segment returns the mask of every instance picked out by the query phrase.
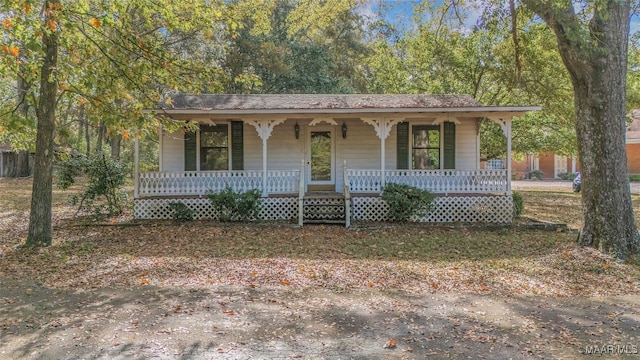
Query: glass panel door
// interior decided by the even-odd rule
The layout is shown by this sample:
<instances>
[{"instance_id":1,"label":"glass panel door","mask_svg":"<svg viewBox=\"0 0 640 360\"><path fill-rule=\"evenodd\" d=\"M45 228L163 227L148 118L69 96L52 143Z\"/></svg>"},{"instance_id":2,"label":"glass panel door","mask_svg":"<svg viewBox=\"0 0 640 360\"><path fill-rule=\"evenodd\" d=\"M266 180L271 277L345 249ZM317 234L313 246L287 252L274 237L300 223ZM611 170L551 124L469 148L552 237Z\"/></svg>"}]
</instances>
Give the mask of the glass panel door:
<instances>
[{"instance_id":1,"label":"glass panel door","mask_svg":"<svg viewBox=\"0 0 640 360\"><path fill-rule=\"evenodd\" d=\"M319 182L326 183L332 181L332 135L330 131L311 131L310 136L310 171L311 173L310 180L314 182Z\"/></svg>"}]
</instances>

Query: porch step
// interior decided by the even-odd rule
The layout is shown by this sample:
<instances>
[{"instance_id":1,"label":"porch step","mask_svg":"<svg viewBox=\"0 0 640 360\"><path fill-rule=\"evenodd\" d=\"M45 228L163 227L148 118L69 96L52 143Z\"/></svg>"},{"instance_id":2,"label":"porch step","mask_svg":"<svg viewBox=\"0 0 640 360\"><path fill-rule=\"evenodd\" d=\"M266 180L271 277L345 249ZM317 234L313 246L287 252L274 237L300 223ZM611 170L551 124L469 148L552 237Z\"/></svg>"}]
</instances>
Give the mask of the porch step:
<instances>
[{"instance_id":1,"label":"porch step","mask_svg":"<svg viewBox=\"0 0 640 360\"><path fill-rule=\"evenodd\" d=\"M334 195L324 197L314 193L314 196L304 197L303 208L304 213L303 222L308 224L315 223L345 223L345 210L344 197L337 197Z\"/></svg>"}]
</instances>

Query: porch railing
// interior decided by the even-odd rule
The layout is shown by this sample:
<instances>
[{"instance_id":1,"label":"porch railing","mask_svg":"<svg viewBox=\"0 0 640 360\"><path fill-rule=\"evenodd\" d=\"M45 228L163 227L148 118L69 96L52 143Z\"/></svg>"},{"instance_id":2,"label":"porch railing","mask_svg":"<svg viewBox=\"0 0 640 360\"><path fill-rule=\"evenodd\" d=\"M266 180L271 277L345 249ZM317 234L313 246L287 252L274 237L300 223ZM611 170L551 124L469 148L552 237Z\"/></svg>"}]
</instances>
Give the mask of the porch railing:
<instances>
[{"instance_id":1,"label":"porch railing","mask_svg":"<svg viewBox=\"0 0 640 360\"><path fill-rule=\"evenodd\" d=\"M191 195L204 195L208 190L220 191L230 186L236 192L258 189L262 193L262 186L263 172L259 170L254 171L246 170L242 171L197 171L140 173L139 179L139 197L160 196ZM267 194L276 194L297 193L300 179L300 170L267 170Z\"/></svg>"},{"instance_id":2,"label":"porch railing","mask_svg":"<svg viewBox=\"0 0 640 360\"><path fill-rule=\"evenodd\" d=\"M427 189L434 193L504 193L508 192L507 170L502 169L498 170L385 170L386 183L396 183L410 185L422 189ZM348 169L347 174L349 182L351 193L379 193L381 189L381 170L368 170Z\"/></svg>"}]
</instances>

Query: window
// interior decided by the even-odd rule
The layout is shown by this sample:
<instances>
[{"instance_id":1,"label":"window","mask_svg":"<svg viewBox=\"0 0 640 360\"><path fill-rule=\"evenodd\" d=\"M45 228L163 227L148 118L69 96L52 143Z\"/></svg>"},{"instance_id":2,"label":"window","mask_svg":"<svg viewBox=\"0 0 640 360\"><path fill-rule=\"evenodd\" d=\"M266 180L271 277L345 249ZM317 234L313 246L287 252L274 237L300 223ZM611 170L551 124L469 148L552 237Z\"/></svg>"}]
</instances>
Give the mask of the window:
<instances>
[{"instance_id":1,"label":"window","mask_svg":"<svg viewBox=\"0 0 640 360\"><path fill-rule=\"evenodd\" d=\"M229 143L228 124L222 124L217 126L205 125L200 125L200 170L229 170Z\"/></svg>"},{"instance_id":2,"label":"window","mask_svg":"<svg viewBox=\"0 0 640 360\"><path fill-rule=\"evenodd\" d=\"M437 125L416 125L412 127L413 140L412 145L412 169L440 169L440 127Z\"/></svg>"}]
</instances>

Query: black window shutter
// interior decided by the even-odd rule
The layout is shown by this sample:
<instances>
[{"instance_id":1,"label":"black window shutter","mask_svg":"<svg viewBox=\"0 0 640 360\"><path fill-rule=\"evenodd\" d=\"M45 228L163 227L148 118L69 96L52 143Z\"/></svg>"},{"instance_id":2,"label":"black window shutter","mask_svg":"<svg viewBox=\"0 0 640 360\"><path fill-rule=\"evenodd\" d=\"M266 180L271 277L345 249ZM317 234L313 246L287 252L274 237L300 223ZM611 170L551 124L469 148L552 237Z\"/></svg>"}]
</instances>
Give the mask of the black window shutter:
<instances>
[{"instance_id":1,"label":"black window shutter","mask_svg":"<svg viewBox=\"0 0 640 360\"><path fill-rule=\"evenodd\" d=\"M444 122L444 169L455 169L455 143L456 139L455 132L455 123L446 121L448 122Z\"/></svg>"},{"instance_id":2,"label":"black window shutter","mask_svg":"<svg viewBox=\"0 0 640 360\"><path fill-rule=\"evenodd\" d=\"M185 131L184 136L184 157L185 155L184 163L184 167L185 171L196 171L196 153L197 149L196 138L196 132L189 131Z\"/></svg>"},{"instance_id":3,"label":"black window shutter","mask_svg":"<svg viewBox=\"0 0 640 360\"><path fill-rule=\"evenodd\" d=\"M243 144L243 121L231 121L231 136L232 158L232 170L244 170Z\"/></svg>"},{"instance_id":4,"label":"black window shutter","mask_svg":"<svg viewBox=\"0 0 640 360\"><path fill-rule=\"evenodd\" d=\"M409 169L409 122L401 122L397 124L397 169Z\"/></svg>"}]
</instances>

